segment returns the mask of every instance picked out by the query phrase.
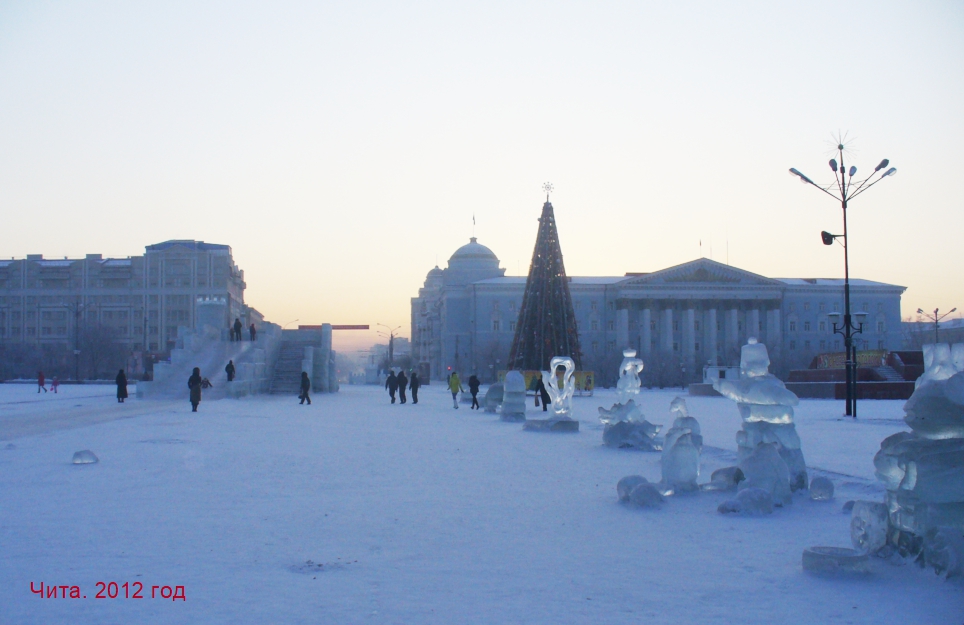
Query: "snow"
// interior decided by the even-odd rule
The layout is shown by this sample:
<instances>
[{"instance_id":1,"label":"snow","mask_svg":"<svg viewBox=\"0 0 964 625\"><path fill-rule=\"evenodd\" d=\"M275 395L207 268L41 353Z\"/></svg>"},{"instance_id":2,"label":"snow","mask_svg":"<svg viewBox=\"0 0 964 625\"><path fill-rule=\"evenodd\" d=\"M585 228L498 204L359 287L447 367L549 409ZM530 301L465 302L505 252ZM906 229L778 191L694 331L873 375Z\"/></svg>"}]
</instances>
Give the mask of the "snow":
<instances>
[{"instance_id":1,"label":"snow","mask_svg":"<svg viewBox=\"0 0 964 625\"><path fill-rule=\"evenodd\" d=\"M0 623L777 623L960 623L964 607L961 581L944 582L928 570L871 559L869 576L854 578L817 577L801 570L802 550L814 546L850 547L850 518L839 510L848 498L882 501L883 487L874 478L873 457L884 437L905 429L900 401L861 401L858 422L842 419L842 401L801 400L794 417L812 472L835 481L835 502L813 502L803 492L794 495L792 504L759 519L717 513L732 491L671 496L654 509L618 503L616 481L634 473L658 482L661 455L603 447L597 408L615 403L615 391L573 398L573 417L582 421L579 434L532 433L483 411L455 410L442 383L420 388L419 404L391 405L382 388L345 386L335 395L316 395L312 406L300 406L294 396L203 401L194 415L187 401L114 401L112 387L61 387L59 395L40 395L29 385L0 386ZM735 434L742 424L735 404L722 398L686 397L690 415L699 420L704 441L701 476L736 462ZM97 581L143 582L148 599L94 599ZM673 391L644 391L638 397L641 409L656 422L668 422ZM88 599L42 599L30 592L30 584L79 585ZM185 586L186 602L149 598L151 585ZM87 448L99 456L98 464L71 465L72 453Z\"/></svg>"}]
</instances>

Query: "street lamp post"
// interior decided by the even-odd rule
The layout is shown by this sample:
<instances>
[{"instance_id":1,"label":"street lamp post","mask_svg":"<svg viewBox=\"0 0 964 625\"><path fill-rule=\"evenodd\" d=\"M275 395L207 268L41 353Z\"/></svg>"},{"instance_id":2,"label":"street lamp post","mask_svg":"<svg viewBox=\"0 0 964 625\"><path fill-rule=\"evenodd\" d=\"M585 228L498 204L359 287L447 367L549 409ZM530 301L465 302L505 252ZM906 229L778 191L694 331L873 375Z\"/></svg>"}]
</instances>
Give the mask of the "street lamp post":
<instances>
[{"instance_id":1,"label":"street lamp post","mask_svg":"<svg viewBox=\"0 0 964 625\"><path fill-rule=\"evenodd\" d=\"M857 168L852 166L847 170L844 163L844 146L841 142L836 148L840 160L839 165L836 159L830 159L829 165L835 175L835 182L825 187L818 185L795 168L790 168L789 172L800 179L802 183L814 186L841 203L843 218L843 234L835 235L825 231L820 233L824 245L832 245L836 239L841 239L844 250L845 271L844 294L845 306L843 323L838 332L837 324L834 324L834 331L843 335L846 353L846 416L856 417L856 387L857 367L853 337L862 331L862 323L856 327L852 321L850 301L849 268L849 243L847 225L847 210L849 202L885 178L896 174L896 168L888 168L889 160L884 158L875 168L872 174L863 180L853 180Z\"/></svg>"},{"instance_id":2,"label":"street lamp post","mask_svg":"<svg viewBox=\"0 0 964 625\"><path fill-rule=\"evenodd\" d=\"M385 328L389 331L387 335L379 330L378 335L389 338L388 349L389 368L394 367L394 339L396 335L395 333L402 327L400 326L391 329L388 325L378 323L377 325Z\"/></svg>"},{"instance_id":3,"label":"street lamp post","mask_svg":"<svg viewBox=\"0 0 964 625\"><path fill-rule=\"evenodd\" d=\"M924 316L929 320L934 322L935 328L935 346L939 341L939 322L957 310L956 307L940 316L939 313L939 309L935 308L933 314L925 313L922 309L918 309L917 313Z\"/></svg>"}]
</instances>

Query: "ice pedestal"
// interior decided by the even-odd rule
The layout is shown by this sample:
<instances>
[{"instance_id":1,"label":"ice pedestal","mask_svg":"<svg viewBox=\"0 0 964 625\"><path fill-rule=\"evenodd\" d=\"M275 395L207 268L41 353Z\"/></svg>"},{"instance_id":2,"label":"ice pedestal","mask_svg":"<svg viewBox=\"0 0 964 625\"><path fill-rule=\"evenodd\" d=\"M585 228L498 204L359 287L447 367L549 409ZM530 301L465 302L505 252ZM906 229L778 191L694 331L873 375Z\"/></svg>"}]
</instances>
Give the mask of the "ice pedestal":
<instances>
[{"instance_id":1,"label":"ice pedestal","mask_svg":"<svg viewBox=\"0 0 964 625\"><path fill-rule=\"evenodd\" d=\"M640 422L630 421L618 421L605 425L603 432L603 442L606 446L616 448L631 448L646 451L659 451L663 448L656 440L656 436L662 425L656 425L644 420Z\"/></svg>"},{"instance_id":2,"label":"ice pedestal","mask_svg":"<svg viewBox=\"0 0 964 625\"><path fill-rule=\"evenodd\" d=\"M91 450L82 450L74 453L72 459L72 464L91 464L99 462L98 458Z\"/></svg>"},{"instance_id":3,"label":"ice pedestal","mask_svg":"<svg viewBox=\"0 0 964 625\"><path fill-rule=\"evenodd\" d=\"M643 477L638 475L633 475L622 478L617 485L617 491L620 502L627 503L641 507L654 507L665 500L664 499L658 488Z\"/></svg>"},{"instance_id":4,"label":"ice pedestal","mask_svg":"<svg viewBox=\"0 0 964 625\"><path fill-rule=\"evenodd\" d=\"M803 551L802 564L804 570L812 573L825 574L864 574L869 572L868 556L852 549L835 547L812 547Z\"/></svg>"},{"instance_id":5,"label":"ice pedestal","mask_svg":"<svg viewBox=\"0 0 964 625\"><path fill-rule=\"evenodd\" d=\"M751 337L741 351L741 376L739 380L720 379L714 382L714 388L724 396L736 402L743 424L736 436L740 466L762 445L772 445L786 467L789 488L793 491L808 488L808 480L805 461L793 420L793 406L799 405L799 400L795 394L785 388L784 383L768 372L769 359L766 347ZM778 506L783 496L774 496Z\"/></svg>"},{"instance_id":6,"label":"ice pedestal","mask_svg":"<svg viewBox=\"0 0 964 625\"><path fill-rule=\"evenodd\" d=\"M828 501L832 499L834 494L834 486L832 481L825 477L816 477L811 481L810 488L810 496L813 501Z\"/></svg>"},{"instance_id":7,"label":"ice pedestal","mask_svg":"<svg viewBox=\"0 0 964 625\"><path fill-rule=\"evenodd\" d=\"M905 421L913 432L901 432L884 439L874 459L875 474L888 490L882 507L886 512L886 545L872 544L871 551L896 550L904 556L922 556L924 562L939 572L951 574L951 561L956 557L955 536L964 532L964 344L924 345L925 372L918 380L915 391L904 407Z\"/></svg>"},{"instance_id":8,"label":"ice pedestal","mask_svg":"<svg viewBox=\"0 0 964 625\"><path fill-rule=\"evenodd\" d=\"M748 488L759 488L770 493L776 506L788 505L792 502L788 467L778 451L778 443L761 443L748 455L740 462L739 467L746 479L737 486L741 490Z\"/></svg>"},{"instance_id":9,"label":"ice pedestal","mask_svg":"<svg viewBox=\"0 0 964 625\"><path fill-rule=\"evenodd\" d=\"M718 512L725 514L732 513L744 516L764 516L772 513L774 504L771 493L766 490L758 488L748 488L740 491L735 499L724 501L718 508Z\"/></svg>"},{"instance_id":10,"label":"ice pedestal","mask_svg":"<svg viewBox=\"0 0 964 625\"><path fill-rule=\"evenodd\" d=\"M510 371L506 374L503 386L503 395L501 415L501 419L505 421L518 422L525 421L526 408L525 381L521 372L517 371Z\"/></svg>"}]
</instances>

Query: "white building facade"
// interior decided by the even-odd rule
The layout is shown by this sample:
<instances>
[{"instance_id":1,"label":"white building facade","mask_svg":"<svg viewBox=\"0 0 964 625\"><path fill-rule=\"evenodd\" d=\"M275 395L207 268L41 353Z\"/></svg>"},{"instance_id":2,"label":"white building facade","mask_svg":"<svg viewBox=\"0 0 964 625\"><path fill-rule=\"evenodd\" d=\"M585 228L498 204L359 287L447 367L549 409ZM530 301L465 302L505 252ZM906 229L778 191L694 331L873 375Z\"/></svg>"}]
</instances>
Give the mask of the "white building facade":
<instances>
[{"instance_id":1,"label":"white building facade","mask_svg":"<svg viewBox=\"0 0 964 625\"><path fill-rule=\"evenodd\" d=\"M769 278L703 258L658 271L613 277L569 277L585 370L605 371L618 365L623 348L634 347L647 363L660 360L682 370L686 379L699 379L704 364L738 365L740 347L751 336L768 345L772 359L793 368L806 367L816 354L843 351L843 336L834 333L831 313L843 311L843 279ZM473 238L453 254L446 269L433 268L411 304L413 358L421 375L443 380L450 369L490 379L506 365L527 278L506 277L495 254ZM888 350L901 348L900 299L905 287L858 279L851 279L851 310L867 313L863 333L857 336L858 350Z\"/></svg>"}]
</instances>

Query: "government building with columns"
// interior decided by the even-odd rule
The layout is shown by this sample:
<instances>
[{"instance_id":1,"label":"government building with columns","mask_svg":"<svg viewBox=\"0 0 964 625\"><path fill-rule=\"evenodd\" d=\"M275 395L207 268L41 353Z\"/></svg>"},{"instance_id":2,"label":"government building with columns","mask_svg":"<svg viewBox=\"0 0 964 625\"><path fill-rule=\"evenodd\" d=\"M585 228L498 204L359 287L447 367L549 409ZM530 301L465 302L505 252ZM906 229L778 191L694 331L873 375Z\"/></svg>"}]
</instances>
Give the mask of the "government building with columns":
<instances>
[{"instance_id":1,"label":"government building with columns","mask_svg":"<svg viewBox=\"0 0 964 625\"><path fill-rule=\"evenodd\" d=\"M843 351L842 336L834 333L831 313L843 311L843 279L770 278L704 258L649 273L631 273L614 277L569 277L584 367L603 375L619 366L623 348L635 348L649 368L658 363L681 373L686 382L701 379L703 365L739 366L740 348L752 336L766 344L776 368L805 368L817 354ZM452 255L445 270L436 266L429 272L419 294L411 300L412 359L423 379L444 380L450 367L465 377L475 372L482 380L491 380L507 361L527 277L506 277L496 254L473 238ZM866 314L863 332L857 335L857 350L889 350L901 348L900 299L905 287L859 279L850 279L852 312Z\"/></svg>"}]
</instances>

